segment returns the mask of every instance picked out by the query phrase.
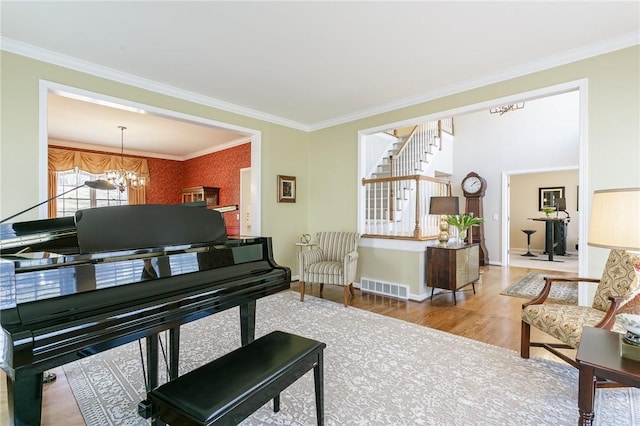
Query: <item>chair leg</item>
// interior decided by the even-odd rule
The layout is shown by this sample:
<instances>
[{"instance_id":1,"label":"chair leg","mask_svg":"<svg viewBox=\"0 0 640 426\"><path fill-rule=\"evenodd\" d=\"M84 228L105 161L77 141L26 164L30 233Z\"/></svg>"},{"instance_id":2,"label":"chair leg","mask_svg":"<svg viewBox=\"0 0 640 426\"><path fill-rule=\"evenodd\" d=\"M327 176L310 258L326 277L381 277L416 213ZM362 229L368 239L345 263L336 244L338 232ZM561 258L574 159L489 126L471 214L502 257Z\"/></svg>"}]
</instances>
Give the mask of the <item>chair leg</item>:
<instances>
[{"instance_id":1,"label":"chair leg","mask_svg":"<svg viewBox=\"0 0 640 426\"><path fill-rule=\"evenodd\" d=\"M355 294L352 282L350 285L349 283L349 289L351 296L351 297L355 297Z\"/></svg>"},{"instance_id":2,"label":"chair leg","mask_svg":"<svg viewBox=\"0 0 640 426\"><path fill-rule=\"evenodd\" d=\"M522 358L530 358L530 325L523 320L521 323L521 348L520 350Z\"/></svg>"},{"instance_id":3,"label":"chair leg","mask_svg":"<svg viewBox=\"0 0 640 426\"><path fill-rule=\"evenodd\" d=\"M320 297L322 297L323 293L324 283L320 283Z\"/></svg>"},{"instance_id":4,"label":"chair leg","mask_svg":"<svg viewBox=\"0 0 640 426\"><path fill-rule=\"evenodd\" d=\"M349 294L350 294L349 290L349 286L344 286L344 306L346 307L348 306Z\"/></svg>"},{"instance_id":5,"label":"chair leg","mask_svg":"<svg viewBox=\"0 0 640 426\"><path fill-rule=\"evenodd\" d=\"M304 301L305 289L305 282L303 281L299 281L299 287L300 297L300 301L302 302Z\"/></svg>"}]
</instances>

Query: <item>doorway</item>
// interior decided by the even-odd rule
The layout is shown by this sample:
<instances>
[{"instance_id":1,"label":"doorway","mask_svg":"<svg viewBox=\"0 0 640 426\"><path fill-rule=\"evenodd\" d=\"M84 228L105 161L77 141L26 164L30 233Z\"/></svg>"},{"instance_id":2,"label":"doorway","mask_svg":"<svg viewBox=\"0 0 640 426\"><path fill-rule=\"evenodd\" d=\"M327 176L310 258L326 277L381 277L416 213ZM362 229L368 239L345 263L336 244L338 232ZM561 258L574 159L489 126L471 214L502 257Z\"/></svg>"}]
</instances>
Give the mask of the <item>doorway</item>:
<instances>
[{"instance_id":1,"label":"doorway","mask_svg":"<svg viewBox=\"0 0 640 426\"><path fill-rule=\"evenodd\" d=\"M253 225L253 233L260 235L261 214L259 204L261 197L261 184L260 180L261 160L261 133L257 130L238 126L209 119L160 108L102 94L43 80L41 79L39 89L39 112L41 125L39 143L39 157L40 161L39 174L39 191L41 199L47 198L48 188L47 155L49 140L49 127L51 123L48 104L49 96L54 94L85 102L89 106L109 107L111 112L124 112L136 115L136 119L143 117L174 123L178 125L192 125L217 131L243 135L242 143L251 142L251 168L253 172L250 176L250 215ZM93 116L89 122L93 124L92 129L106 125L114 128L113 120L107 124L96 122ZM42 207L39 211L40 218L47 217L46 207ZM95 142L91 149L96 149L100 142ZM131 153L135 155L144 155L144 151ZM77 120L76 123L86 123L88 120ZM167 154L162 158L175 159ZM75 129L80 129L76 124Z\"/></svg>"},{"instance_id":2,"label":"doorway","mask_svg":"<svg viewBox=\"0 0 640 426\"><path fill-rule=\"evenodd\" d=\"M505 174L508 181L509 217L509 230L508 265L530 269L539 269L578 273L579 256L578 243L580 232L579 228L578 191L578 167L572 168L540 170L532 171L527 170ZM549 261L545 246L546 230L546 223L532 219L546 216L539 209L539 193L541 189L551 187L557 188L562 191L564 202L563 210L551 214L552 218L562 219L561 224L557 224L563 231L561 238L557 238L559 246L554 249L553 261Z\"/></svg>"}]
</instances>

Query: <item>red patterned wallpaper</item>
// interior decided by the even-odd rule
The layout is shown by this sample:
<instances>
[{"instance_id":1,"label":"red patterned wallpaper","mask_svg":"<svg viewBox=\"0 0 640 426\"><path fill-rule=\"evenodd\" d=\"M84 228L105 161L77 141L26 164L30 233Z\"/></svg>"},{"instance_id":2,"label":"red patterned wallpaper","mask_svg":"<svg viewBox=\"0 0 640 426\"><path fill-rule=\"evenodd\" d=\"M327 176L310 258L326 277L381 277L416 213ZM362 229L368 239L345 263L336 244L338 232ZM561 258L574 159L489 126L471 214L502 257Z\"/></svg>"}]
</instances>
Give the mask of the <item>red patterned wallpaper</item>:
<instances>
[{"instance_id":1,"label":"red patterned wallpaper","mask_svg":"<svg viewBox=\"0 0 640 426\"><path fill-rule=\"evenodd\" d=\"M183 176L184 162L178 161L153 158L147 158L148 162L150 177L150 181L146 189L146 194L147 204L176 204L182 202L181 193Z\"/></svg>"},{"instance_id":2,"label":"red patterned wallpaper","mask_svg":"<svg viewBox=\"0 0 640 426\"><path fill-rule=\"evenodd\" d=\"M184 166L182 182L183 187L203 186L220 187L220 205L240 204L240 169L251 167L251 144L247 143L238 146L185 161ZM224 213L228 234L239 234L239 228L238 211Z\"/></svg>"}]
</instances>

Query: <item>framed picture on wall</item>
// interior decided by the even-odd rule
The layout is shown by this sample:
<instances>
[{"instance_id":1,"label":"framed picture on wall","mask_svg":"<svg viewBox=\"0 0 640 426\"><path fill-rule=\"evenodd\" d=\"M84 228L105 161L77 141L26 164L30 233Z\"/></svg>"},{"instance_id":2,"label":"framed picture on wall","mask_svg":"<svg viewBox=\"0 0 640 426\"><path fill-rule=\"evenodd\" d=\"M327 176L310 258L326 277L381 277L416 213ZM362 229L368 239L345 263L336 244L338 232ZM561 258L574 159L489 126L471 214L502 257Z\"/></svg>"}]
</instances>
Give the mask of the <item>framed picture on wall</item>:
<instances>
[{"instance_id":1,"label":"framed picture on wall","mask_svg":"<svg viewBox=\"0 0 640 426\"><path fill-rule=\"evenodd\" d=\"M556 207L560 198L565 199L565 187L563 186L561 187L544 187L539 188L539 211L541 211L546 207Z\"/></svg>"},{"instance_id":2,"label":"framed picture on wall","mask_svg":"<svg viewBox=\"0 0 640 426\"><path fill-rule=\"evenodd\" d=\"M296 177L289 176L278 175L278 202L287 202L296 203Z\"/></svg>"}]
</instances>

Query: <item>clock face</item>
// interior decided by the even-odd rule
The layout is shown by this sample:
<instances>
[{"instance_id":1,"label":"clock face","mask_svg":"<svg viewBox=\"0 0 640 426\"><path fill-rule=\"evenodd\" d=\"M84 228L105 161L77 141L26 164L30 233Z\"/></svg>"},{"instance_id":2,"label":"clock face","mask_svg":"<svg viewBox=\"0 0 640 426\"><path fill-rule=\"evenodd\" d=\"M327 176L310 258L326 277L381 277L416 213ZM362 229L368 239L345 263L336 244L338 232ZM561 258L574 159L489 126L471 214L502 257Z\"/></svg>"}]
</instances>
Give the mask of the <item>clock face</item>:
<instances>
[{"instance_id":1,"label":"clock face","mask_svg":"<svg viewBox=\"0 0 640 426\"><path fill-rule=\"evenodd\" d=\"M465 192L470 193L476 193L480 191L482 186L482 183L479 177L473 176L471 176L463 180L462 184L462 188Z\"/></svg>"}]
</instances>

